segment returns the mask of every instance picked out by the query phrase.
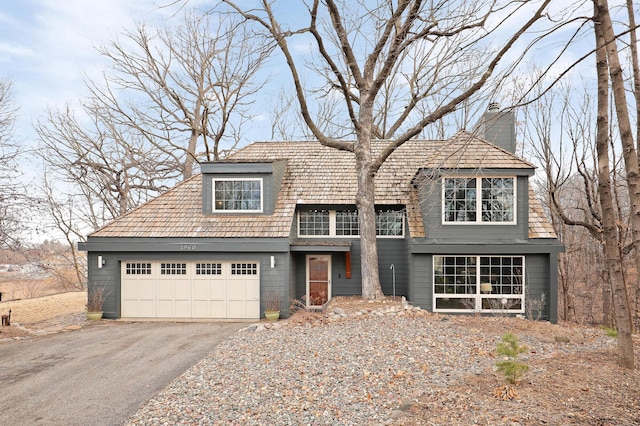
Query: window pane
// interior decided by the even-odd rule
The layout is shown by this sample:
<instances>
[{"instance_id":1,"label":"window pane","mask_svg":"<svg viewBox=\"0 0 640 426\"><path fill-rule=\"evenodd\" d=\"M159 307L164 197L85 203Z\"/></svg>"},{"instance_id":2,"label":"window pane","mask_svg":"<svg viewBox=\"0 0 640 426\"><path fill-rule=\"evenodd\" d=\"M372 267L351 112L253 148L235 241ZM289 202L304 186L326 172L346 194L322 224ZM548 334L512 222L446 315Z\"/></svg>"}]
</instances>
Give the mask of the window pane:
<instances>
[{"instance_id":1,"label":"window pane","mask_svg":"<svg viewBox=\"0 0 640 426\"><path fill-rule=\"evenodd\" d=\"M218 180L214 182L214 210L240 211L261 211L261 180Z\"/></svg>"},{"instance_id":2,"label":"window pane","mask_svg":"<svg viewBox=\"0 0 640 426\"><path fill-rule=\"evenodd\" d=\"M437 290L434 287L434 292L442 294L476 294L476 258L459 256L458 257L448 256L436 256L434 263L434 283L439 283ZM454 264L457 266L441 266L444 264Z\"/></svg>"},{"instance_id":3,"label":"window pane","mask_svg":"<svg viewBox=\"0 0 640 426\"><path fill-rule=\"evenodd\" d=\"M476 221L476 178L444 178L444 220L447 222L471 222Z\"/></svg>"},{"instance_id":4,"label":"window pane","mask_svg":"<svg viewBox=\"0 0 640 426\"><path fill-rule=\"evenodd\" d=\"M442 309L465 310L471 310L475 309L475 300L467 298L436 298L436 309Z\"/></svg>"},{"instance_id":5,"label":"window pane","mask_svg":"<svg viewBox=\"0 0 640 426\"><path fill-rule=\"evenodd\" d=\"M231 263L231 275L258 275L258 268L257 263Z\"/></svg>"},{"instance_id":6,"label":"window pane","mask_svg":"<svg viewBox=\"0 0 640 426\"><path fill-rule=\"evenodd\" d=\"M376 231L378 236L402 236L403 234L404 212L395 210L378 210L376 213Z\"/></svg>"},{"instance_id":7,"label":"window pane","mask_svg":"<svg viewBox=\"0 0 640 426\"><path fill-rule=\"evenodd\" d=\"M514 178L482 178L482 222L514 222Z\"/></svg>"},{"instance_id":8,"label":"window pane","mask_svg":"<svg viewBox=\"0 0 640 426\"><path fill-rule=\"evenodd\" d=\"M358 212L350 210L345 210L343 211L336 211L336 235L343 236L352 236L359 235L359 227Z\"/></svg>"},{"instance_id":9,"label":"window pane","mask_svg":"<svg viewBox=\"0 0 640 426\"><path fill-rule=\"evenodd\" d=\"M326 210L313 210L311 211L303 211L299 212L299 234L302 236L308 236L329 235L329 212Z\"/></svg>"},{"instance_id":10,"label":"window pane","mask_svg":"<svg viewBox=\"0 0 640 426\"><path fill-rule=\"evenodd\" d=\"M196 275L222 275L222 263L196 263Z\"/></svg>"},{"instance_id":11,"label":"window pane","mask_svg":"<svg viewBox=\"0 0 640 426\"><path fill-rule=\"evenodd\" d=\"M161 275L186 275L187 272L186 263L161 263Z\"/></svg>"},{"instance_id":12,"label":"window pane","mask_svg":"<svg viewBox=\"0 0 640 426\"><path fill-rule=\"evenodd\" d=\"M524 282L523 277L523 256L494 256L492 257L481 257L480 262L483 265L491 263L492 267L480 267L480 277L481 283L491 283L491 291L487 292L483 291L483 293L513 295L522 295Z\"/></svg>"}]
</instances>

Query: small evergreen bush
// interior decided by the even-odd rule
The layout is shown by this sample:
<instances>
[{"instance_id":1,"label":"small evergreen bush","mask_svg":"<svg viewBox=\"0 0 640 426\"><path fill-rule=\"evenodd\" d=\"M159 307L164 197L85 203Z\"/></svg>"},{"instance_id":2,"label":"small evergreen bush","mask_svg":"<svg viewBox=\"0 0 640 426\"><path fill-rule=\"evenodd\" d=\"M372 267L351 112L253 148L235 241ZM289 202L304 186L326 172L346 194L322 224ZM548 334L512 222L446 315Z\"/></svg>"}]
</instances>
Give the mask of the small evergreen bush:
<instances>
[{"instance_id":1,"label":"small evergreen bush","mask_svg":"<svg viewBox=\"0 0 640 426\"><path fill-rule=\"evenodd\" d=\"M508 333L502 336L502 341L497 344L497 355L507 358L496 363L498 371L502 373L507 381L512 384L516 384L525 372L529 370L529 366L518 361L519 355L527 351L527 347L524 345L519 345L517 336L511 333Z\"/></svg>"}]
</instances>

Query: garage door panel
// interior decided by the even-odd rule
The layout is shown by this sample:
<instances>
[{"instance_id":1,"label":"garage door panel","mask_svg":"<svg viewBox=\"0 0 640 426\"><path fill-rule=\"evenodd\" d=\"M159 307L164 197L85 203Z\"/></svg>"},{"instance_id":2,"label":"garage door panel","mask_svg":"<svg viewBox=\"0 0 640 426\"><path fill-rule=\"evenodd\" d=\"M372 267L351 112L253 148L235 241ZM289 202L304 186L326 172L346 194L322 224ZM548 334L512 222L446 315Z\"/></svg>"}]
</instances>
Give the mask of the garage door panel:
<instances>
[{"instance_id":1,"label":"garage door panel","mask_svg":"<svg viewBox=\"0 0 640 426\"><path fill-rule=\"evenodd\" d=\"M229 311L229 317L232 318L242 319L247 317L246 306L245 301L234 301L230 300L228 303Z\"/></svg>"},{"instance_id":2,"label":"garage door panel","mask_svg":"<svg viewBox=\"0 0 640 426\"><path fill-rule=\"evenodd\" d=\"M231 301L241 301L245 300L246 293L244 283L236 281L229 282L228 291L228 299Z\"/></svg>"},{"instance_id":3,"label":"garage door panel","mask_svg":"<svg viewBox=\"0 0 640 426\"><path fill-rule=\"evenodd\" d=\"M157 317L164 318L169 318L175 316L174 302L171 300L157 300Z\"/></svg>"},{"instance_id":4,"label":"garage door panel","mask_svg":"<svg viewBox=\"0 0 640 426\"><path fill-rule=\"evenodd\" d=\"M201 280L196 280L193 284L193 297L194 301L210 300L212 291L212 287L208 282Z\"/></svg>"},{"instance_id":5,"label":"garage door panel","mask_svg":"<svg viewBox=\"0 0 640 426\"><path fill-rule=\"evenodd\" d=\"M260 297L260 288L259 281L249 281L245 282L245 289L246 299L249 301L256 302L254 301L259 301Z\"/></svg>"},{"instance_id":6,"label":"garage door panel","mask_svg":"<svg viewBox=\"0 0 640 426\"><path fill-rule=\"evenodd\" d=\"M172 300L175 295L175 284L169 281L163 280L159 280L156 285L157 285L157 292L159 300Z\"/></svg>"},{"instance_id":7,"label":"garage door panel","mask_svg":"<svg viewBox=\"0 0 640 426\"><path fill-rule=\"evenodd\" d=\"M229 318L230 316L228 315L227 308L227 302L223 300L224 301L212 301L211 304L211 316L214 318Z\"/></svg>"},{"instance_id":8,"label":"garage door panel","mask_svg":"<svg viewBox=\"0 0 640 426\"><path fill-rule=\"evenodd\" d=\"M192 318L191 305L191 300L176 300L174 306L174 316L180 318Z\"/></svg>"},{"instance_id":9,"label":"garage door panel","mask_svg":"<svg viewBox=\"0 0 640 426\"><path fill-rule=\"evenodd\" d=\"M191 293L190 289L192 284L187 280L181 281L176 283L174 290L174 295L177 300L183 300L187 301L191 299Z\"/></svg>"},{"instance_id":10,"label":"garage door panel","mask_svg":"<svg viewBox=\"0 0 640 426\"><path fill-rule=\"evenodd\" d=\"M259 298L260 293L259 288L259 280L257 276L249 275L251 276L242 276L230 278L228 287L229 301L229 317L242 319L259 318L260 313Z\"/></svg>"},{"instance_id":11,"label":"garage door panel","mask_svg":"<svg viewBox=\"0 0 640 426\"><path fill-rule=\"evenodd\" d=\"M210 285L211 291L211 300L216 301L225 301L227 298L227 284L225 280L221 279L217 279L212 281Z\"/></svg>"}]
</instances>

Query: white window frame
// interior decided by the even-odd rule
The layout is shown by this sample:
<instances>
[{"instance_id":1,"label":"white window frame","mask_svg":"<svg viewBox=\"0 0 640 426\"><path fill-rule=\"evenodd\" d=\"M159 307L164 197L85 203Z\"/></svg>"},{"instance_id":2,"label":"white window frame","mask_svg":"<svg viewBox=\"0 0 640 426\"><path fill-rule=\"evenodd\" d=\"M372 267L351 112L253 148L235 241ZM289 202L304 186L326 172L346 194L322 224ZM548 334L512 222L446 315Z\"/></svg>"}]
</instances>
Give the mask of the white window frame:
<instances>
[{"instance_id":1,"label":"white window frame","mask_svg":"<svg viewBox=\"0 0 640 426\"><path fill-rule=\"evenodd\" d=\"M329 235L311 235L301 234L300 219L300 215L301 211L298 211L297 215L297 234L298 238L330 238L359 239L361 234L355 235L338 235L336 232L336 218L337 210L323 209L314 209L312 210L325 211L329 213ZM399 210L402 214L402 230L400 235L378 235L376 231L376 238L385 239L403 239L405 236L405 222L406 216L404 210ZM377 219L377 213L379 209L376 209L376 221ZM377 221L376 223L376 229L377 227ZM346 211L344 210L339 210L340 211Z\"/></svg>"},{"instance_id":2,"label":"white window frame","mask_svg":"<svg viewBox=\"0 0 640 426\"><path fill-rule=\"evenodd\" d=\"M518 180L517 176L496 176L492 175L480 176L466 176L455 175L451 176L442 177L441 184L441 221L443 225L517 225L517 203L518 205L517 188ZM513 221L506 222L486 221L482 220L482 178L494 179L492 178L513 179ZM445 183L446 179L476 179L476 221L446 221L446 206L445 193L446 187Z\"/></svg>"},{"instance_id":3,"label":"white window frame","mask_svg":"<svg viewBox=\"0 0 640 426\"><path fill-rule=\"evenodd\" d=\"M444 313L503 313L512 314L525 313L526 275L526 256L522 255L481 255L459 254L448 254L446 255L433 255L431 276L433 297L432 304L433 312ZM471 284L476 286L475 293L458 294L446 293L436 293L436 257L472 257L476 259L475 268L475 278L476 284ZM522 258L522 274L521 293L513 294L507 294L482 292L481 271L481 258L508 258ZM474 302L473 308L465 309L457 309L437 308L437 303L438 299L453 299L470 300ZM501 304L494 307L487 308L483 308L483 299L500 299ZM520 308L511 308L509 305L510 301L515 299L520 302Z\"/></svg>"},{"instance_id":4,"label":"white window frame","mask_svg":"<svg viewBox=\"0 0 640 426\"><path fill-rule=\"evenodd\" d=\"M216 178L212 179L212 211L218 213L263 213L264 203L264 183L263 178L256 178L233 177L229 178ZM216 183L224 181L241 181L243 182L256 181L260 182L260 209L246 209L248 210L238 209L234 210L218 209L216 207Z\"/></svg>"}]
</instances>

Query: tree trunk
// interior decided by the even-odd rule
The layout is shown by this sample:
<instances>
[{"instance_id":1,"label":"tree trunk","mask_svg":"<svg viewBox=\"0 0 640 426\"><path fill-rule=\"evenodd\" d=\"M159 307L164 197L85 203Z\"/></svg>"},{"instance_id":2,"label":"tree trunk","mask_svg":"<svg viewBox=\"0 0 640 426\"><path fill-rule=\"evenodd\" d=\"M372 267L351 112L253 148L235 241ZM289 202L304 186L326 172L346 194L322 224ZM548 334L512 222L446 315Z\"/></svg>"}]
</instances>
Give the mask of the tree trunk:
<instances>
[{"instance_id":1,"label":"tree trunk","mask_svg":"<svg viewBox=\"0 0 640 426\"><path fill-rule=\"evenodd\" d=\"M640 268L640 168L634 142L627 101L625 83L616 43L612 41L606 45L607 57L612 90L621 141L623 149L623 153L631 212L631 226L636 266ZM604 40L615 40L615 36L609 13L607 0L599 0L599 10L600 24ZM629 316L630 331L633 330L631 309L632 307L626 284L624 285L624 299L628 306L626 311Z\"/></svg>"},{"instance_id":2,"label":"tree trunk","mask_svg":"<svg viewBox=\"0 0 640 426\"><path fill-rule=\"evenodd\" d=\"M183 165L183 180L190 178L193 174L193 169L195 161L195 153L197 144L198 136L198 132L193 128L190 133L190 137L188 146L186 152L186 156Z\"/></svg>"},{"instance_id":3,"label":"tree trunk","mask_svg":"<svg viewBox=\"0 0 640 426\"><path fill-rule=\"evenodd\" d=\"M629 307L621 264L618 251L619 238L615 220L609 162L608 78L607 70L613 80L616 72L612 68L616 66L607 62L615 55L609 55L605 48L605 40L609 40L607 34L612 32L608 9L607 0L594 0L594 21L596 40L596 67L598 78L597 150L598 162L598 190L601 202L605 257L613 294L613 305L617 328L618 342L618 362L621 367L634 369L634 358Z\"/></svg>"},{"instance_id":4,"label":"tree trunk","mask_svg":"<svg viewBox=\"0 0 640 426\"><path fill-rule=\"evenodd\" d=\"M604 271L603 276L603 286L602 290L603 308L603 313L602 323L607 327L611 328L615 328L615 320L613 311L612 298L611 283L608 272Z\"/></svg>"},{"instance_id":5,"label":"tree trunk","mask_svg":"<svg viewBox=\"0 0 640 426\"><path fill-rule=\"evenodd\" d=\"M358 190L355 199L358 212L360 231L361 263L362 289L362 297L371 300L383 297L379 276L378 254L377 245L375 209L375 186L374 179L375 175L371 167L373 160L371 148L371 138L368 129L364 128L358 138L355 149Z\"/></svg>"},{"instance_id":6,"label":"tree trunk","mask_svg":"<svg viewBox=\"0 0 640 426\"><path fill-rule=\"evenodd\" d=\"M575 320L575 308L572 288L571 288L568 270L569 265L565 256L559 256L559 270L560 288L562 292L563 304L563 320L568 321Z\"/></svg>"}]
</instances>

